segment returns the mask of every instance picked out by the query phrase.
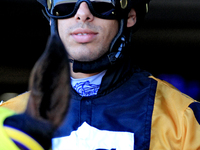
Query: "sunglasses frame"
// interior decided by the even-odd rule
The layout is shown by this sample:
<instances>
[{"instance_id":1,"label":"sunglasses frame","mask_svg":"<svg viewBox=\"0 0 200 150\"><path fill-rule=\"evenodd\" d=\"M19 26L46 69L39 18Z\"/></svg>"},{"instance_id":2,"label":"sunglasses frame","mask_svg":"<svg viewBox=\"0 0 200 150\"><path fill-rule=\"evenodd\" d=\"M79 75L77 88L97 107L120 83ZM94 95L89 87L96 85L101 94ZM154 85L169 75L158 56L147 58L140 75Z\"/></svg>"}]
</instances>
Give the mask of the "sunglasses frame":
<instances>
[{"instance_id":1,"label":"sunglasses frame","mask_svg":"<svg viewBox=\"0 0 200 150\"><path fill-rule=\"evenodd\" d=\"M49 7L45 7L45 10L48 16L53 18L56 19L63 19L73 17L76 13L79 7L82 2L86 2L90 10L93 15L99 18L106 19L117 19L121 18L123 13L127 8L128 4L128 0L118 0L120 1L116 0L114 1L112 0L111 3L115 8L111 13L111 15L104 15L97 13L93 7L92 2L94 2L94 1L86 0L79 0L76 2L73 10L70 14L61 16L57 15L54 15L52 12L52 2L51 0L47 0L47 6ZM101 0L99 2L103 2ZM96 2L97 2L99 1L95 1Z\"/></svg>"}]
</instances>

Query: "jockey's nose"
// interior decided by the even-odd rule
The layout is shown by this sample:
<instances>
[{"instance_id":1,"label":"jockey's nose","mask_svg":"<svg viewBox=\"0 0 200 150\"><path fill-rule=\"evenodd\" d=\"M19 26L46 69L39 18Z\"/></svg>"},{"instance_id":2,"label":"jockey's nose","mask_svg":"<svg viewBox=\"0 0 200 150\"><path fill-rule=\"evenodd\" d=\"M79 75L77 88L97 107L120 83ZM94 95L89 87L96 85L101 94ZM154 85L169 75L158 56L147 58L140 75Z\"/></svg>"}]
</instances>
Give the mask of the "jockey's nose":
<instances>
[{"instance_id":1,"label":"jockey's nose","mask_svg":"<svg viewBox=\"0 0 200 150\"><path fill-rule=\"evenodd\" d=\"M92 13L91 13L89 8L86 2L82 2L79 6L79 7L75 15L76 20L79 21L84 22L88 21L89 22L93 21L94 17Z\"/></svg>"}]
</instances>

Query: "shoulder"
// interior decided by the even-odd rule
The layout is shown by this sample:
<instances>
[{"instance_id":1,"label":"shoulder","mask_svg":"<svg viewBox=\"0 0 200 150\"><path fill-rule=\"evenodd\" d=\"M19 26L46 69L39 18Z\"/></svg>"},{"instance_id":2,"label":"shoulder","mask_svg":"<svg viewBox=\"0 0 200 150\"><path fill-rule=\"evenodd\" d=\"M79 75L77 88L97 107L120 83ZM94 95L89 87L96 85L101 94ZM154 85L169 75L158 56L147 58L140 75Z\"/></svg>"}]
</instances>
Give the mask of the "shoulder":
<instances>
[{"instance_id":1,"label":"shoulder","mask_svg":"<svg viewBox=\"0 0 200 150\"><path fill-rule=\"evenodd\" d=\"M173 106L174 104L174 108L184 111L190 104L196 102L196 101L187 95L179 91L179 90L169 83L163 80L158 79L152 76L149 77L151 78L157 82L157 86L155 98L155 103L157 103L161 102L162 104L166 104L168 106Z\"/></svg>"},{"instance_id":2,"label":"shoulder","mask_svg":"<svg viewBox=\"0 0 200 150\"><path fill-rule=\"evenodd\" d=\"M157 112L164 111L170 113L174 113L174 115L182 117L182 115L187 111L185 110L190 110L191 114L193 115L197 114L200 115L198 110L200 109L200 103L195 100L189 96L181 92L168 82L158 79L154 77L149 77L157 81L157 85L155 97L154 108L156 110L158 109L159 111Z\"/></svg>"},{"instance_id":3,"label":"shoulder","mask_svg":"<svg viewBox=\"0 0 200 150\"><path fill-rule=\"evenodd\" d=\"M152 118L151 137L151 149L161 148L162 149L181 149L186 149L192 146L198 146L193 149L198 149L200 146L198 139L200 138L200 111L200 103L196 101L190 97L182 93L172 85L166 82L151 76L149 77L156 81L157 81L157 87L155 96L154 107ZM196 139L191 140L194 136Z\"/></svg>"},{"instance_id":4,"label":"shoulder","mask_svg":"<svg viewBox=\"0 0 200 150\"><path fill-rule=\"evenodd\" d=\"M0 107L5 107L10 109L16 112L17 113L21 113L25 111L28 101L28 100L30 93L31 92L27 92L25 93L24 93L7 101L1 104Z\"/></svg>"}]
</instances>

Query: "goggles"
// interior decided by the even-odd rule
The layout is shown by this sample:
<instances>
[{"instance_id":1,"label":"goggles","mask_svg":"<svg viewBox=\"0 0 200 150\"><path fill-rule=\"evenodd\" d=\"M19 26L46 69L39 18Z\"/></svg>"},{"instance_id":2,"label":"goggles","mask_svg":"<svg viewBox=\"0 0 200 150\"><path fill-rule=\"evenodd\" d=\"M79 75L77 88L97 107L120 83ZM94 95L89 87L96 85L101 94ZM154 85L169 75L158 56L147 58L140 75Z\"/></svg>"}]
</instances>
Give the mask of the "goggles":
<instances>
[{"instance_id":1,"label":"goggles","mask_svg":"<svg viewBox=\"0 0 200 150\"><path fill-rule=\"evenodd\" d=\"M105 19L115 19L120 18L120 17L123 13L123 11L127 8L128 2L128 0L47 0L47 4L48 8L46 8L46 11L50 18L51 17L57 19L69 18L74 16L76 13L79 7L79 6L82 2L86 2L92 14L97 17Z\"/></svg>"}]
</instances>

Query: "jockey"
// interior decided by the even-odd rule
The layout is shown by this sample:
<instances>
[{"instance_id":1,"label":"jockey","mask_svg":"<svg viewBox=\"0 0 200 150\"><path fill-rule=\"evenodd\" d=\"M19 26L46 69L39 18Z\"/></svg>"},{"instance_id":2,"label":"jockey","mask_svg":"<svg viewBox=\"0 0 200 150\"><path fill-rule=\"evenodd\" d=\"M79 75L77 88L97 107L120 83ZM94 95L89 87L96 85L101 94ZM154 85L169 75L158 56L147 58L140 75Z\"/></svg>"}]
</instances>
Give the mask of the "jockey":
<instances>
[{"instance_id":1,"label":"jockey","mask_svg":"<svg viewBox=\"0 0 200 150\"><path fill-rule=\"evenodd\" d=\"M75 150L134 150L132 149L140 150L179 149L183 150L194 149L200 149L200 103L179 91L167 82L157 79L148 72L136 67L133 62L135 57L143 57L134 55L134 50L131 46L131 36L140 26L145 16L149 9L149 0L38 0L44 7L46 15L50 22L51 30L51 34L58 34L68 54L71 73L71 98L69 110L64 122L60 128L55 133L52 142L52 148L56 150L64 149ZM20 105L27 95L25 95L2 104L2 106L17 110L21 107L21 111L26 108L26 103Z\"/></svg>"}]
</instances>

